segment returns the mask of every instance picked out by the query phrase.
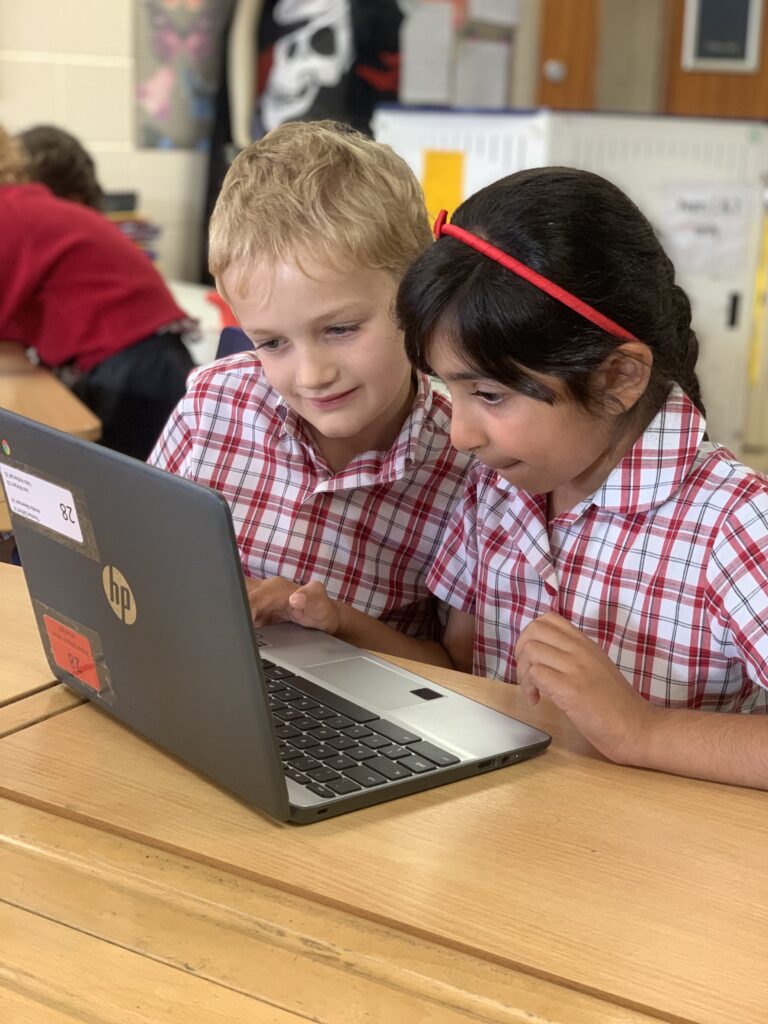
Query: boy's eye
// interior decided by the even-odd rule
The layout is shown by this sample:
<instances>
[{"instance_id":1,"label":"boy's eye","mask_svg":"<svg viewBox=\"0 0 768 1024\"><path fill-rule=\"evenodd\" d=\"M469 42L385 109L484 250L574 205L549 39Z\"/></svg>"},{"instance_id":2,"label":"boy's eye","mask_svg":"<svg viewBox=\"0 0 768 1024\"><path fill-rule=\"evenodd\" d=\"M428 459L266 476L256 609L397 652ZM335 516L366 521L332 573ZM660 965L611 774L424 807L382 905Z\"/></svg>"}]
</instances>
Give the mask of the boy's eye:
<instances>
[{"instance_id":1,"label":"boy's eye","mask_svg":"<svg viewBox=\"0 0 768 1024\"><path fill-rule=\"evenodd\" d=\"M350 324L332 325L325 329L327 333L335 337L342 337L352 333L358 329L360 325L356 323L354 324Z\"/></svg>"},{"instance_id":2,"label":"boy's eye","mask_svg":"<svg viewBox=\"0 0 768 1024\"><path fill-rule=\"evenodd\" d=\"M264 350L268 352L276 351L281 346L281 339L271 339L256 343L254 347L256 351L260 351Z\"/></svg>"}]
</instances>

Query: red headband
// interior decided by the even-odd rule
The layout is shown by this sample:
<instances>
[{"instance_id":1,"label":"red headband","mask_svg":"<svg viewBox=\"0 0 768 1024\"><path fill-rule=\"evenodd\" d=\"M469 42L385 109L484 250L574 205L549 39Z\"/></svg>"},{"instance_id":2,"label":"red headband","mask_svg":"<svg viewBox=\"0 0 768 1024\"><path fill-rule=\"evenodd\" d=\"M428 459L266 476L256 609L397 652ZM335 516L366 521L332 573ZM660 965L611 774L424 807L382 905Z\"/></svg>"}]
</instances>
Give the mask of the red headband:
<instances>
[{"instance_id":1,"label":"red headband","mask_svg":"<svg viewBox=\"0 0 768 1024\"><path fill-rule=\"evenodd\" d=\"M436 240L445 235L455 238L505 267L610 334L626 340L638 340L634 335L583 301L483 239L457 226L446 223L447 215L446 210L440 210L434 225L434 233Z\"/></svg>"}]
</instances>

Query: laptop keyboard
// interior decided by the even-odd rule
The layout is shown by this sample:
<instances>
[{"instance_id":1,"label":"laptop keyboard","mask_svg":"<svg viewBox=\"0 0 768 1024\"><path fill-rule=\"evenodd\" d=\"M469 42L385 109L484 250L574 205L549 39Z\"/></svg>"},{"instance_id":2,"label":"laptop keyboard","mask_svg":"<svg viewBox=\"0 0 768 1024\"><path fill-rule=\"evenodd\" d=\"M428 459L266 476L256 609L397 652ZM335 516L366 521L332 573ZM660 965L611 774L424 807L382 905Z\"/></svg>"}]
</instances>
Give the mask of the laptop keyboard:
<instances>
[{"instance_id":1,"label":"laptop keyboard","mask_svg":"<svg viewBox=\"0 0 768 1024\"><path fill-rule=\"evenodd\" d=\"M352 793L459 763L459 758L395 724L386 720L306 679L263 658L262 662L285 775L317 795L329 798Z\"/></svg>"}]
</instances>

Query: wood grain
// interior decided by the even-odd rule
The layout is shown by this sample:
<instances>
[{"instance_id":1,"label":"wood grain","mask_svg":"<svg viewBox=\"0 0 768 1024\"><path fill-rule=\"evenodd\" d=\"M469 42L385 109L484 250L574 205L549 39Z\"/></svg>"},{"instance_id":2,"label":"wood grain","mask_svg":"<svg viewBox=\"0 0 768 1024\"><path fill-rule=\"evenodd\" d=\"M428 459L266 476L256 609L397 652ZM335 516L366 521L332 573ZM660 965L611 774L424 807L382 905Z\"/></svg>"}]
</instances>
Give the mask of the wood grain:
<instances>
[{"instance_id":1,"label":"wood grain","mask_svg":"<svg viewBox=\"0 0 768 1024\"><path fill-rule=\"evenodd\" d=\"M55 684L55 680L43 652L23 573L18 567L0 563L0 706Z\"/></svg>"},{"instance_id":2,"label":"wood grain","mask_svg":"<svg viewBox=\"0 0 768 1024\"><path fill-rule=\"evenodd\" d=\"M651 1024L646 1016L388 928L322 905L30 808L0 801L5 834L0 841L0 899L136 954L314 1020L351 1024L374 1020L428 1024L465 1024L471 1020L507 1024Z\"/></svg>"},{"instance_id":3,"label":"wood grain","mask_svg":"<svg viewBox=\"0 0 768 1024\"><path fill-rule=\"evenodd\" d=\"M10 797L319 903L607 1001L671 1019L717 1024L730 1019L743 1024L764 1024L768 993L768 903L764 878L768 831L768 803L764 794L619 767L561 745L556 728L553 748L539 758L513 767L303 828L275 824L213 786L87 704L0 741L0 790ZM516 689L465 677L463 691L509 707ZM713 946L717 952L717 972L712 971Z\"/></svg>"}]
</instances>

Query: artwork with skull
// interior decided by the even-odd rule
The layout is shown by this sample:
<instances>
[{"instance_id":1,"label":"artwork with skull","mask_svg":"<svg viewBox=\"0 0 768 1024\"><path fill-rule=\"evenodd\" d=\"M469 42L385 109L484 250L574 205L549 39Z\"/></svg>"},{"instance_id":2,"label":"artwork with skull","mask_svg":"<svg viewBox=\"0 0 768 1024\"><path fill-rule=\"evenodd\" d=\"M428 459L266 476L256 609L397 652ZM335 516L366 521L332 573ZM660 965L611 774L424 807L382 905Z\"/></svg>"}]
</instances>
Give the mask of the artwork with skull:
<instances>
[{"instance_id":1,"label":"artwork with skull","mask_svg":"<svg viewBox=\"0 0 768 1024\"><path fill-rule=\"evenodd\" d=\"M348 123L367 133L373 108L377 102L397 99L399 60L399 30L402 17L401 5L395 0L264 0L258 34L259 51L257 88L258 102L254 136L260 135L286 121L330 118Z\"/></svg>"}]
</instances>

